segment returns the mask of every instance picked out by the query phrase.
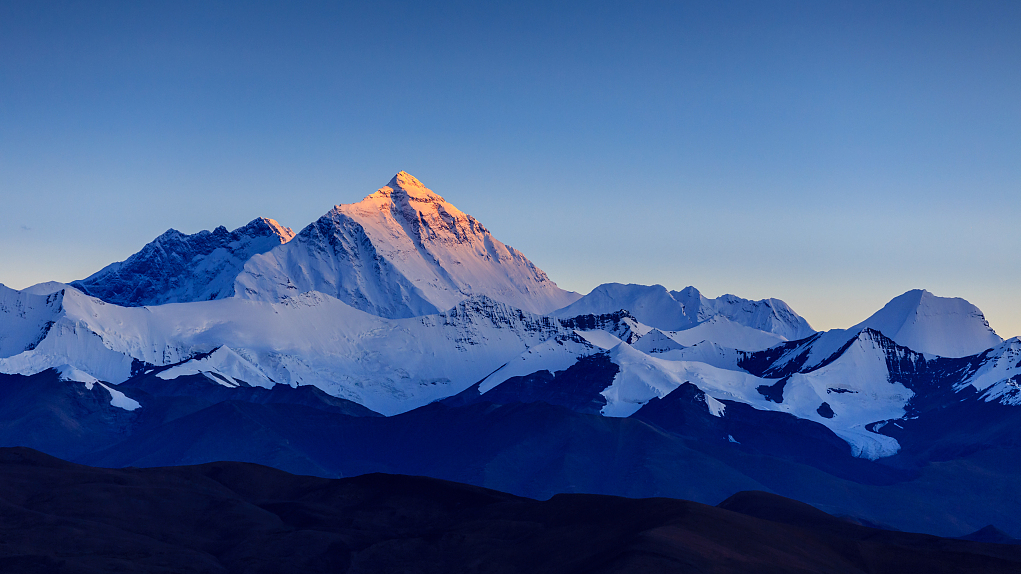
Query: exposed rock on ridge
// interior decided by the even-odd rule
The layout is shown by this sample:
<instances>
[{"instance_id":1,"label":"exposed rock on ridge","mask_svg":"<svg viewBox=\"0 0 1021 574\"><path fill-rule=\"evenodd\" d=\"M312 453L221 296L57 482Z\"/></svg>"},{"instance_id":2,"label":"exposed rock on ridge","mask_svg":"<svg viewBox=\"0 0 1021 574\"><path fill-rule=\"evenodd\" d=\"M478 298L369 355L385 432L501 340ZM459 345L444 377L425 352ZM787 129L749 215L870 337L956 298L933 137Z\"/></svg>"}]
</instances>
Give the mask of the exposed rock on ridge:
<instances>
[{"instance_id":1,"label":"exposed rock on ridge","mask_svg":"<svg viewBox=\"0 0 1021 574\"><path fill-rule=\"evenodd\" d=\"M383 187L356 204L339 205L300 232L294 241L251 259L237 279L234 292L241 298L276 301L297 293L314 290L328 294L364 311L391 319L429 314L450 308L474 294L483 294L531 313L546 313L576 300L580 295L562 290L522 254L494 238L484 226L402 171Z\"/></svg>"},{"instance_id":2,"label":"exposed rock on ridge","mask_svg":"<svg viewBox=\"0 0 1021 574\"><path fill-rule=\"evenodd\" d=\"M231 232L221 225L212 231L202 231L189 235L171 228L123 262L114 263L87 278L70 284L88 294L113 304L131 307L219 299L232 296L234 279L251 256L287 242L294 237L294 232L271 219L258 218Z\"/></svg>"}]
</instances>

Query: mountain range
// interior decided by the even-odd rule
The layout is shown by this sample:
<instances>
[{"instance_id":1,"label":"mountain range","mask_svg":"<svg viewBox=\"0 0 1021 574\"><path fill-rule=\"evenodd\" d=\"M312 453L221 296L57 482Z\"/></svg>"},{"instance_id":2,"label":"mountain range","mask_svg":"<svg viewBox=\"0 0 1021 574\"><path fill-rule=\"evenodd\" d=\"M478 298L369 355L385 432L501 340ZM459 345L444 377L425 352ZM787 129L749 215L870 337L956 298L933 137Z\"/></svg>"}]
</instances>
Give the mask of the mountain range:
<instances>
[{"instance_id":1,"label":"mountain range","mask_svg":"<svg viewBox=\"0 0 1021 574\"><path fill-rule=\"evenodd\" d=\"M676 497L714 504L743 489L773 492L870 523L957 537L992 523L1011 536L1021 536L1021 501L1014 495L1021 474L1021 341L997 336L979 309L962 299L938 297L924 290L910 290L852 328L818 332L781 299L750 301L731 294L709 299L692 286L675 291L659 285L603 284L585 296L561 289L529 260L406 172L399 172L390 182L358 203L337 206L297 233L263 217L231 232L222 227L187 236L171 229L127 259L72 284L44 283L21 291L0 287L0 446L28 446L69 460L108 467L196 464L220 460L258 462L293 472L333 478L380 471L427 475L540 498L563 492Z\"/></svg>"},{"instance_id":2,"label":"mountain range","mask_svg":"<svg viewBox=\"0 0 1021 574\"><path fill-rule=\"evenodd\" d=\"M1021 545L990 526L959 540L878 529L827 514L811 506L764 492L739 492L715 506L663 498L638 500L589 494L560 494L545 502L438 479L373 473L344 480L297 476L255 464L223 462L165 468L103 469L68 463L27 448L0 448L0 478L4 487L0 509L0 570L21 573L97 572L193 573L363 573L380 572L623 573L636 572L795 573L1016 572L1021 565Z\"/></svg>"}]
</instances>

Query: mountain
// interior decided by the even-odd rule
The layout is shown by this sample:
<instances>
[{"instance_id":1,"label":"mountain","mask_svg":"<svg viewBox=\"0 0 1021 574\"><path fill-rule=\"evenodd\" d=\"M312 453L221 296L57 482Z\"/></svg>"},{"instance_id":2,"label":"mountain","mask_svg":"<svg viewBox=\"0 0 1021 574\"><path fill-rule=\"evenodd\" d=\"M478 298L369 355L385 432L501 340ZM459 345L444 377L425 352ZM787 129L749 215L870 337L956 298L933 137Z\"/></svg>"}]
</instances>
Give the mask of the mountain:
<instances>
[{"instance_id":1,"label":"mountain","mask_svg":"<svg viewBox=\"0 0 1021 574\"><path fill-rule=\"evenodd\" d=\"M337 480L294 475L254 464L220 462L186 467L114 470L71 464L25 448L0 449L0 470L4 478L4 503L0 509L0 519L6 528L0 559L6 570L21 572L267 572L284 573L407 572L598 573L708 571L724 574L750 572L847 573L947 572L1016 572L1021 565L1021 549L1014 546L897 532L852 524L803 503L762 492L739 492L716 506L663 498L639 500L588 494L561 494L544 502L470 485L430 478L377 473Z\"/></svg>"},{"instance_id":2,"label":"mountain","mask_svg":"<svg viewBox=\"0 0 1021 574\"><path fill-rule=\"evenodd\" d=\"M679 496L713 504L739 490L760 490L793 496L858 520L960 535L992 523L1011 536L1021 535L1021 507L1011 498L1021 467L1021 340L1001 341L977 308L965 301L911 290L853 328L818 332L779 299L706 298L693 287L673 292L662 286L603 284L584 297L561 290L519 253L495 240L483 226L402 171L385 187L356 204L338 206L294 237L266 219L230 233L222 228L189 236L169 231L131 258L75 285L43 283L18 292L0 285L0 445L31 446L78 461L113 466L179 465L229 458L330 478L377 471L421 474L545 498L564 491L637 496Z\"/></svg>"},{"instance_id":3,"label":"mountain","mask_svg":"<svg viewBox=\"0 0 1021 574\"><path fill-rule=\"evenodd\" d=\"M349 399L385 414L402 412L461 391L532 346L571 331L555 319L533 315L477 294L438 314L402 319L388 319L364 313L334 298L312 291L275 303L234 298L139 308L114 306L69 288L44 296L2 289L0 295L8 303L0 309L0 323L15 326L0 332L11 334L1 342L0 372L30 374L69 364L107 383L120 383L149 367L168 368L159 374L165 379L205 372L231 385L237 379L253 385L314 385L333 395Z\"/></svg>"},{"instance_id":4,"label":"mountain","mask_svg":"<svg viewBox=\"0 0 1021 574\"><path fill-rule=\"evenodd\" d=\"M779 361L784 348L810 355L824 335L756 352L729 350L707 343L656 353L639 351L645 337L664 335L622 312L560 320L532 315L477 296L440 315L393 320L367 315L323 294L307 293L279 304L234 299L144 308L121 308L66 288L59 296L54 324L37 348L0 361L5 368L19 363L31 374L1 377L0 438L8 445L29 445L84 462L118 467L186 464L228 459L257 462L304 474L340 476L382 471L435 476L543 498L565 491L641 496L676 496L714 503L738 490L765 490L799 498L868 521L960 536L992 522L1014 536L1021 532L1021 508L997 495L1015 486L1021 441L1012 391L1019 363L1017 340L967 358L928 357L901 346L874 330L865 329L815 367L795 360ZM386 409L387 418L306 385L279 384L281 379L317 373L348 373L348 380L321 379L325 389ZM119 360L129 377L117 386L66 365L91 356L89 372ZM719 357L717 363L662 358L691 351ZM431 375L459 373L457 381L444 382ZM62 363L38 373L43 360ZM974 485L962 492L947 490L959 484ZM234 345L204 346L228 338Z\"/></svg>"},{"instance_id":5,"label":"mountain","mask_svg":"<svg viewBox=\"0 0 1021 574\"><path fill-rule=\"evenodd\" d=\"M171 228L124 261L111 264L85 279L71 283L75 288L109 303L131 307L219 299L232 296L234 280L244 265L252 256L286 243L294 237L294 232L271 219L259 218L231 232L222 226L211 231L201 231L189 236Z\"/></svg>"},{"instance_id":6,"label":"mountain","mask_svg":"<svg viewBox=\"0 0 1021 574\"><path fill-rule=\"evenodd\" d=\"M542 401L494 403L485 401L461 405L431 404L392 417L350 416L329 405L295 400L263 402L224 389L234 397L212 404L197 395L153 397L127 382L119 388L143 406L128 414L138 420L119 438L89 425L88 437L104 436L108 446L67 457L79 462L107 467L180 465L226 460L254 462L301 474L329 477L353 476L373 472L393 472L454 480L542 499L564 492L602 493L633 497L672 496L713 504L740 490L762 490L795 497L834 512L903 529L958 536L992 523L1015 536L1021 532L1021 501L1001 494L1015 486L1021 449L1001 447L965 454L951 460L901 468L851 456L846 444L821 425L780 412L763 412L732 401L709 402L688 384L659 403L658 411L617 418L588 414ZM196 389L219 387L216 383L195 376L191 383ZM80 443L67 439L65 448L77 448ZM698 425L707 419L714 422L703 429Z\"/></svg>"},{"instance_id":7,"label":"mountain","mask_svg":"<svg viewBox=\"0 0 1021 574\"><path fill-rule=\"evenodd\" d=\"M17 291L0 284L0 326L0 357L11 356L36 347L48 333L61 306L62 295L58 293L37 294L25 291Z\"/></svg>"},{"instance_id":8,"label":"mountain","mask_svg":"<svg viewBox=\"0 0 1021 574\"><path fill-rule=\"evenodd\" d=\"M626 310L642 323L664 330L681 330L694 326L699 322L709 318L709 315L699 315L697 310L693 313L674 298L666 288L660 285L649 286L630 284L607 283L598 286L589 293L567 306L557 310L552 314L564 318L582 315L600 315L622 310Z\"/></svg>"},{"instance_id":9,"label":"mountain","mask_svg":"<svg viewBox=\"0 0 1021 574\"><path fill-rule=\"evenodd\" d=\"M561 371L565 376L580 368L587 372L570 376L586 380L584 385L574 385L572 403L599 406L590 411L613 417L629 417L654 399L667 397L685 384L692 384L712 399L739 402L761 411L779 411L822 425L848 443L854 456L873 459L894 455L901 448L896 440L869 427L873 423L904 417L913 392L891 373L890 358L903 351L876 331L866 330L848 344L827 364L811 371L786 373L780 378L764 377L762 372L750 373L740 364L753 369L760 354L743 352L733 355L739 362L731 366L660 358L663 354L647 354L622 341L606 349L587 340L558 340L531 348L464 393L475 392L476 400L507 402L512 395L519 402L535 401L535 385L557 387ZM593 357L601 357L602 366L596 369ZM556 388L545 391L546 395L557 392ZM561 400L555 404L570 404Z\"/></svg>"},{"instance_id":10,"label":"mountain","mask_svg":"<svg viewBox=\"0 0 1021 574\"><path fill-rule=\"evenodd\" d=\"M425 187L415 178L402 170L385 186L356 204L339 205L297 234L293 241L250 259L236 280L235 293L242 298L275 302L304 291L317 291L335 297L356 308L381 317L400 318L432 314L450 308L474 294L480 294L531 313L542 314L567 305L580 295L562 290L521 253L497 240L482 224Z\"/></svg>"},{"instance_id":11,"label":"mountain","mask_svg":"<svg viewBox=\"0 0 1021 574\"><path fill-rule=\"evenodd\" d=\"M1004 340L994 332L980 310L975 306L963 299L938 297L924 290L912 290L894 298L881 309L861 323L852 327L849 332L872 327L900 344L919 352L948 357L962 357L976 354L999 344Z\"/></svg>"},{"instance_id":12,"label":"mountain","mask_svg":"<svg viewBox=\"0 0 1021 574\"><path fill-rule=\"evenodd\" d=\"M680 292L670 292L674 297L682 303L697 293L701 306L707 307L712 314L719 315L744 326L774 334L788 340L794 340L810 336L815 332L804 318L799 315L784 302L778 299L772 298L754 301L728 294L712 299L703 298L692 286Z\"/></svg>"},{"instance_id":13,"label":"mountain","mask_svg":"<svg viewBox=\"0 0 1021 574\"><path fill-rule=\"evenodd\" d=\"M746 351L756 351L772 347L786 341L782 336L768 331L746 326L736 322L721 314L712 317L688 329L680 331L667 331L663 333L681 346L691 347L700 343L707 342L715 343L723 346Z\"/></svg>"},{"instance_id":14,"label":"mountain","mask_svg":"<svg viewBox=\"0 0 1021 574\"><path fill-rule=\"evenodd\" d=\"M631 284L607 283L599 286L572 304L557 310L554 314L559 317L570 317L587 314L605 314L624 309L630 312L640 322L664 331L680 331L692 328L715 317L722 317L734 323L778 336L776 340L793 340L806 337L815 333L804 318L795 313L786 303L777 299L751 301L731 295L724 295L715 299L706 298L692 286L680 291L669 291L661 285L648 286Z\"/></svg>"}]
</instances>

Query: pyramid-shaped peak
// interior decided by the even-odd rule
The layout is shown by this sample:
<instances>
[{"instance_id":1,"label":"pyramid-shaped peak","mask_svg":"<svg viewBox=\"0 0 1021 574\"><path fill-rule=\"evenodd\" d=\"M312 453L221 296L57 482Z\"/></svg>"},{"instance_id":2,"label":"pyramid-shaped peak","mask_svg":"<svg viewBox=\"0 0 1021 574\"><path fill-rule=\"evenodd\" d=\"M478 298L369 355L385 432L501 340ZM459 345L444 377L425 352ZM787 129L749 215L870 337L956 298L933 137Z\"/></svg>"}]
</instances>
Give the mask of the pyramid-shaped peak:
<instances>
[{"instance_id":1,"label":"pyramid-shaped peak","mask_svg":"<svg viewBox=\"0 0 1021 574\"><path fill-rule=\"evenodd\" d=\"M290 228L282 225L274 219L263 217L258 217L239 229L235 230L234 234L255 235L275 235L279 237L281 243L285 243L291 240L295 236L295 232Z\"/></svg>"},{"instance_id":2,"label":"pyramid-shaped peak","mask_svg":"<svg viewBox=\"0 0 1021 574\"><path fill-rule=\"evenodd\" d=\"M381 200L388 202L392 201L399 204L404 204L408 202L441 203L447 203L444 198L424 186L417 178L402 170L397 173L385 186L365 198L370 204Z\"/></svg>"},{"instance_id":3,"label":"pyramid-shaped peak","mask_svg":"<svg viewBox=\"0 0 1021 574\"><path fill-rule=\"evenodd\" d=\"M414 188L425 189L425 186L415 177L405 171L401 170L393 177L387 185L393 189L403 189Z\"/></svg>"},{"instance_id":4,"label":"pyramid-shaped peak","mask_svg":"<svg viewBox=\"0 0 1021 574\"><path fill-rule=\"evenodd\" d=\"M940 297L922 289L914 289L894 298L881 309L850 330L856 330L868 327L879 331L896 342L917 352L928 353L945 357L963 357L973 355L1000 344L1003 340L993 330L978 307L961 298Z\"/></svg>"}]
</instances>

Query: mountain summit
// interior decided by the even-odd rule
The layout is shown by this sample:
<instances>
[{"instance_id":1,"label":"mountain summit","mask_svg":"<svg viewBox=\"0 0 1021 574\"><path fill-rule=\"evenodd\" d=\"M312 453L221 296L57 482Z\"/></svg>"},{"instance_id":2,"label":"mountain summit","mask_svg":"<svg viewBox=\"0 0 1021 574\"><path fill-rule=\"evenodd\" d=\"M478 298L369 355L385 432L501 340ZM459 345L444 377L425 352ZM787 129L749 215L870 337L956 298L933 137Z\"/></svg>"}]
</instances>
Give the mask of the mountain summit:
<instances>
[{"instance_id":1,"label":"mountain summit","mask_svg":"<svg viewBox=\"0 0 1021 574\"><path fill-rule=\"evenodd\" d=\"M188 235L171 228L124 261L111 264L85 279L71 283L75 288L107 302L123 306L140 306L219 299L232 296L234 279L251 256L287 242L294 237L294 231L269 218L258 218L241 227L229 232L224 226Z\"/></svg>"},{"instance_id":2,"label":"mountain summit","mask_svg":"<svg viewBox=\"0 0 1021 574\"><path fill-rule=\"evenodd\" d=\"M878 330L898 343L919 352L928 353L946 357L961 357L976 354L998 345L1004 341L991 327L978 307L963 299L939 297L925 290L915 289L894 298L888 304L861 323L853 327L849 331L871 328Z\"/></svg>"},{"instance_id":3,"label":"mountain summit","mask_svg":"<svg viewBox=\"0 0 1021 574\"><path fill-rule=\"evenodd\" d=\"M497 240L480 222L455 207L409 174L401 170L390 182L358 203L339 205L298 233L293 241L250 259L235 282L235 295L247 299L278 301L301 292L318 291L331 295L361 310L384 317L395 318L429 314L450 308L474 294L483 294L529 312L546 313L574 302L580 295L560 289L543 272L518 251Z\"/></svg>"}]
</instances>

